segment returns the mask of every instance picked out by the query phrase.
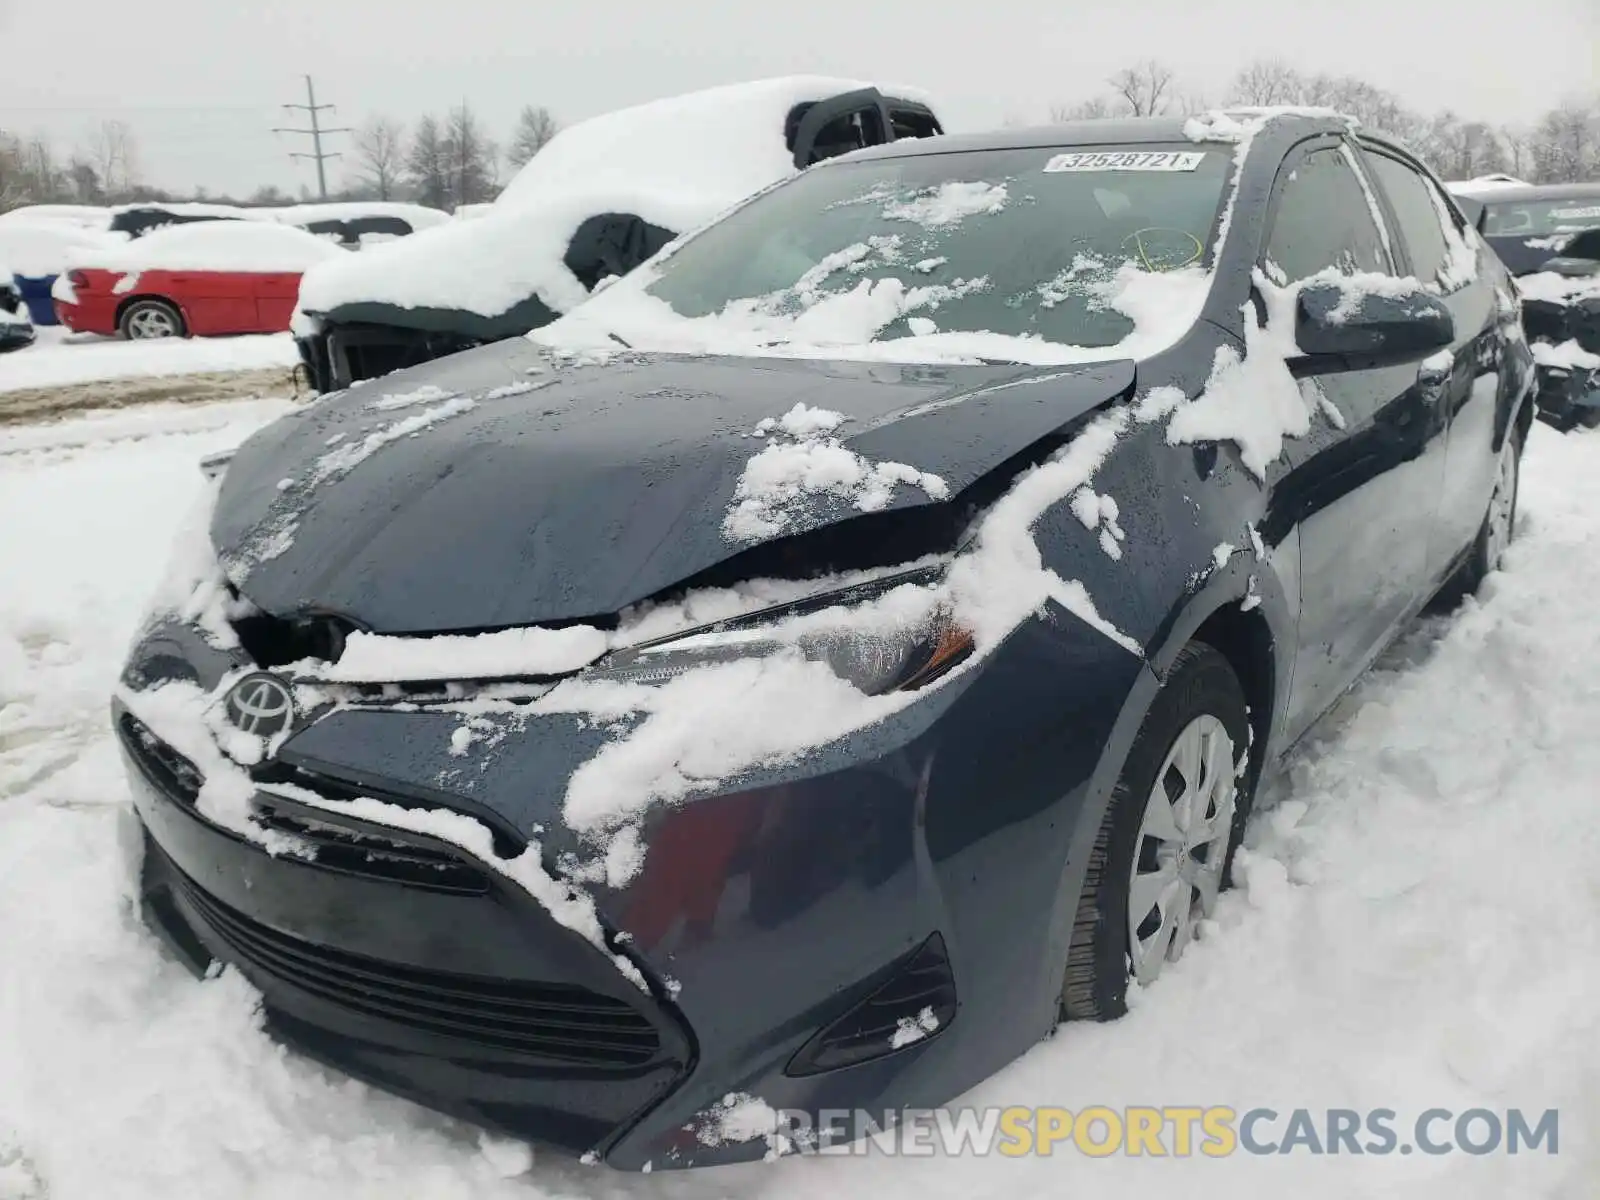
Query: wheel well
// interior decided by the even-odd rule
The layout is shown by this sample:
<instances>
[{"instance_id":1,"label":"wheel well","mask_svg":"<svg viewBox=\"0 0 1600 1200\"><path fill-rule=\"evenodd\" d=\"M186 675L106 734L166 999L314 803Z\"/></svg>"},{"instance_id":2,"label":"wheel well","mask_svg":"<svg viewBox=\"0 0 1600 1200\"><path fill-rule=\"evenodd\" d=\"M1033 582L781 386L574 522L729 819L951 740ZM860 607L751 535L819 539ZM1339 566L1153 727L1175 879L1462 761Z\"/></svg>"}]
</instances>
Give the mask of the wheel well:
<instances>
[{"instance_id":1,"label":"wheel well","mask_svg":"<svg viewBox=\"0 0 1600 1200\"><path fill-rule=\"evenodd\" d=\"M1244 691L1249 709L1253 737L1252 768L1258 771L1271 729L1276 693L1274 639L1266 619L1254 610L1245 610L1229 602L1209 616L1193 635L1193 639L1206 643L1225 657L1237 676Z\"/></svg>"}]
</instances>

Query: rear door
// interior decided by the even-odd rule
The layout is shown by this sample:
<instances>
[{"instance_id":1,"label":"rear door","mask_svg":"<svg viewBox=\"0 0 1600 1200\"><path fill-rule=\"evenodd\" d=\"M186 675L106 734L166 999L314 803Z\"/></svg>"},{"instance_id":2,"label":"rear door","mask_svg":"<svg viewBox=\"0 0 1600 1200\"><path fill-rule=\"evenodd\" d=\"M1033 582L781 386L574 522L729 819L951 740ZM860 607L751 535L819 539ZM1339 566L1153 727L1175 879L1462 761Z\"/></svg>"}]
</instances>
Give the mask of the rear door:
<instances>
[{"instance_id":1,"label":"rear door","mask_svg":"<svg viewBox=\"0 0 1600 1200\"><path fill-rule=\"evenodd\" d=\"M1448 426L1448 444L1429 556L1430 578L1439 582L1475 537L1487 513L1497 461L1497 414L1509 411L1512 376L1504 360L1508 324L1516 319L1516 304L1508 286L1497 290L1495 278L1482 274L1463 222L1445 198L1442 188L1416 164L1388 146L1366 143L1362 154L1392 216L1407 274L1439 289L1454 318L1456 336L1448 371L1435 370L1440 400Z\"/></svg>"},{"instance_id":2,"label":"rear door","mask_svg":"<svg viewBox=\"0 0 1600 1200\"><path fill-rule=\"evenodd\" d=\"M1427 581L1429 540L1444 464L1444 425L1428 389L1419 383L1417 365L1351 368L1349 363L1311 365L1308 359L1297 372L1303 395L1314 408L1310 433L1285 447L1292 468L1275 488L1276 498L1298 523L1301 554L1302 602L1289 719L1295 737L1339 698L1415 608ZM1330 137L1303 144L1285 161L1275 184L1260 270L1280 285L1294 283L1331 268L1347 273L1395 274L1392 239L1382 212L1371 200L1353 154L1339 139Z\"/></svg>"}]
</instances>

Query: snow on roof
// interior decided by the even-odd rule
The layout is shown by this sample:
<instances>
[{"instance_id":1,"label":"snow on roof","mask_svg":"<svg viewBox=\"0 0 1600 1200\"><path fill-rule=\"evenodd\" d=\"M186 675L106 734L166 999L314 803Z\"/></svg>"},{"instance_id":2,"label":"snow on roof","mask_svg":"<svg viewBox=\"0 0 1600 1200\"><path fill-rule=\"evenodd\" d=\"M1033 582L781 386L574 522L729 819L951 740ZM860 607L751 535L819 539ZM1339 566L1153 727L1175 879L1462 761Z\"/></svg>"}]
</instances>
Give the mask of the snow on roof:
<instances>
[{"instance_id":1,"label":"snow on roof","mask_svg":"<svg viewBox=\"0 0 1600 1200\"><path fill-rule=\"evenodd\" d=\"M62 219L25 219L0 219L0 256L18 276L39 277L59 274L78 253L100 250L113 251L123 246L119 238Z\"/></svg>"},{"instance_id":2,"label":"snow on roof","mask_svg":"<svg viewBox=\"0 0 1600 1200\"><path fill-rule=\"evenodd\" d=\"M298 225L319 221L342 220L389 216L404 220L417 230L447 223L451 215L441 210L415 203L388 201L359 201L292 205L283 207L242 210L247 219L268 220L283 224Z\"/></svg>"},{"instance_id":3,"label":"snow on roof","mask_svg":"<svg viewBox=\"0 0 1600 1200\"><path fill-rule=\"evenodd\" d=\"M506 187L487 214L472 221L460 221L317 268L302 281L300 309L320 313L354 302L461 309L492 318L533 294L559 314L573 308L588 292L562 262L572 236L584 219L601 213L631 214L679 234L693 229L796 170L784 136L784 122L795 105L874 85L894 97L928 102L920 89L821 76L793 76L725 86L660 100L596 117L562 130Z\"/></svg>"},{"instance_id":4,"label":"snow on roof","mask_svg":"<svg viewBox=\"0 0 1600 1200\"><path fill-rule=\"evenodd\" d=\"M103 229L109 225L110 210L100 206L65 204L40 204L20 207L0 214L0 223L18 220L30 223L58 222L82 228Z\"/></svg>"},{"instance_id":5,"label":"snow on roof","mask_svg":"<svg viewBox=\"0 0 1600 1200\"><path fill-rule=\"evenodd\" d=\"M75 251L69 260L75 266L134 272L148 270L248 271L298 273L322 261L349 253L331 242L294 227L254 221L206 221L169 227L128 243L112 243Z\"/></svg>"}]
</instances>

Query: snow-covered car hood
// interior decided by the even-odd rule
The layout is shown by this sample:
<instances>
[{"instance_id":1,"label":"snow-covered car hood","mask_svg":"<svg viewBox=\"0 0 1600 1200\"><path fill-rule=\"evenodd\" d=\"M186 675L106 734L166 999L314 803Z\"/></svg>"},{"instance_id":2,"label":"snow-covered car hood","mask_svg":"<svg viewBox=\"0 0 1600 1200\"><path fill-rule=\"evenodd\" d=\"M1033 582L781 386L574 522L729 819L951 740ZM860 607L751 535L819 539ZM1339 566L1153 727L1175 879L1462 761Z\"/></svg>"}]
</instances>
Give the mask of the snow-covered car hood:
<instances>
[{"instance_id":1,"label":"snow-covered car hood","mask_svg":"<svg viewBox=\"0 0 1600 1200\"><path fill-rule=\"evenodd\" d=\"M578 305L589 293L563 261L572 236L587 217L608 213L631 215L681 235L703 225L742 200L796 172L784 135L785 116L798 104L874 85L889 95L927 103L927 95L917 88L819 76L793 76L725 86L648 103L593 118L560 131L509 184L487 212L471 221L452 222L364 252L358 258L319 265L302 279L299 307L303 313L323 316L349 305L379 304L401 309L459 310L491 319L533 296L558 315Z\"/></svg>"},{"instance_id":2,"label":"snow-covered car hood","mask_svg":"<svg viewBox=\"0 0 1600 1200\"><path fill-rule=\"evenodd\" d=\"M925 366L629 355L602 368L568 361L517 338L326 397L245 442L224 475L210 531L227 574L253 604L276 615L336 613L381 634L464 631L602 617L661 592L753 546L877 511L920 506L952 498L1013 456L1132 386L1134 366L1126 360L1063 368ZM766 482L791 489L785 496L763 494Z\"/></svg>"}]
</instances>

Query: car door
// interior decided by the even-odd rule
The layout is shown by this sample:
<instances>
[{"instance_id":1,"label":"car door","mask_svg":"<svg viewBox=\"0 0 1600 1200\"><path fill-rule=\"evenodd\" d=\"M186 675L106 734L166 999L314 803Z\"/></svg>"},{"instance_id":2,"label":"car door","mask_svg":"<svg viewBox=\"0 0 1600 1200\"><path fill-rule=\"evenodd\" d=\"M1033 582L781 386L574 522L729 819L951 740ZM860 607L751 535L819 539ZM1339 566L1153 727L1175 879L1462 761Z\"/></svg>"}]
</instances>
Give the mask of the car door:
<instances>
[{"instance_id":1,"label":"car door","mask_svg":"<svg viewBox=\"0 0 1600 1200\"><path fill-rule=\"evenodd\" d=\"M1508 411L1511 397L1502 392L1517 384L1505 361L1508 328L1516 319L1516 303L1509 284L1489 262L1451 263L1451 244L1473 246L1463 222L1446 199L1443 190L1422 168L1392 148L1368 141L1362 145L1362 157L1388 208L1408 274L1439 290L1453 317L1456 333L1450 366L1433 371L1448 428L1446 457L1435 524L1430 537L1429 571L1432 582L1440 582L1476 537L1486 515L1497 463L1497 414Z\"/></svg>"},{"instance_id":2,"label":"car door","mask_svg":"<svg viewBox=\"0 0 1600 1200\"><path fill-rule=\"evenodd\" d=\"M248 274L230 271L182 270L166 272L160 293L180 305L185 314L190 333L199 336L234 334L255 330L258 321L256 297L252 277ZM140 284L141 291L154 281L147 272Z\"/></svg>"},{"instance_id":3,"label":"car door","mask_svg":"<svg viewBox=\"0 0 1600 1200\"><path fill-rule=\"evenodd\" d=\"M1444 467L1444 426L1416 365L1396 366L1307 359L1294 364L1300 387L1313 412L1311 431L1285 446L1290 468L1275 487L1274 505L1298 527L1301 562L1301 607L1288 721L1295 737L1339 698L1416 607L1427 583L1429 537ZM1260 268L1270 280L1285 286L1325 271L1394 273L1396 268L1388 225L1358 170L1355 156L1339 139L1328 137L1303 144L1287 158L1275 182Z\"/></svg>"}]
</instances>

